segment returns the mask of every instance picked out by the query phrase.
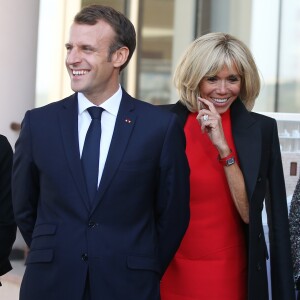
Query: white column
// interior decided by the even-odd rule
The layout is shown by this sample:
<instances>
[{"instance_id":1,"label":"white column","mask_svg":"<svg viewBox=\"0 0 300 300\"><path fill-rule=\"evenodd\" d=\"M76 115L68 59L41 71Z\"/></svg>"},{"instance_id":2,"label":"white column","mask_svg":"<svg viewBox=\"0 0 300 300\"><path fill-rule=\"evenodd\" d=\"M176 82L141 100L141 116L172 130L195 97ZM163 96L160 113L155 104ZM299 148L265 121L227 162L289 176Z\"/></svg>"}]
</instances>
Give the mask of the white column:
<instances>
[{"instance_id":1,"label":"white column","mask_svg":"<svg viewBox=\"0 0 300 300\"><path fill-rule=\"evenodd\" d=\"M194 39L195 30L196 14L195 10L196 8L196 4L195 0L184 1L180 0L175 0L174 25L173 51L172 56L172 66L171 81L173 78L175 68L178 63L180 58L185 50L188 46ZM171 87L171 102L177 102L178 98L177 92L172 82Z\"/></svg>"},{"instance_id":2,"label":"white column","mask_svg":"<svg viewBox=\"0 0 300 300\"><path fill-rule=\"evenodd\" d=\"M0 84L0 108L0 133L6 135L12 145L14 145L19 133L10 128L12 122L20 123L23 118L25 111L33 107L35 99L36 60L39 4L39 0L16 0L14 1L1 1L1 16L0 20L1 36L1 44L0 51L1 63Z\"/></svg>"},{"instance_id":3,"label":"white column","mask_svg":"<svg viewBox=\"0 0 300 300\"><path fill-rule=\"evenodd\" d=\"M136 97L137 87L137 75L138 77L137 70L138 57L139 45L139 18L140 4L139 0L131 0L130 5L129 18L136 30L137 36L137 45L134 53L127 67L127 84L126 89L128 93L134 97Z\"/></svg>"},{"instance_id":4,"label":"white column","mask_svg":"<svg viewBox=\"0 0 300 300\"><path fill-rule=\"evenodd\" d=\"M56 101L73 93L70 87L70 80L65 67L65 57L66 53L65 48L65 43L68 42L69 36L69 29L75 15L80 10L81 0L40 0L40 18L38 42L37 78L36 87L36 106L42 106L51 102Z\"/></svg>"}]
</instances>

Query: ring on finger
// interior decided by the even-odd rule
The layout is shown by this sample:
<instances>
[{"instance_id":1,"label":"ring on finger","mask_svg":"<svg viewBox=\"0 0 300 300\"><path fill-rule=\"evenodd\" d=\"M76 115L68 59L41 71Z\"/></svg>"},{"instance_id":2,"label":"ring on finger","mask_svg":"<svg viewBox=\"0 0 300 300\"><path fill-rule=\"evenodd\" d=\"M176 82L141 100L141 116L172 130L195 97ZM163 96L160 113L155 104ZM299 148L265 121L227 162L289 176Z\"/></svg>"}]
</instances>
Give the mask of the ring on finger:
<instances>
[{"instance_id":1,"label":"ring on finger","mask_svg":"<svg viewBox=\"0 0 300 300\"><path fill-rule=\"evenodd\" d=\"M209 120L209 117L206 113L203 117L203 121L205 121Z\"/></svg>"}]
</instances>

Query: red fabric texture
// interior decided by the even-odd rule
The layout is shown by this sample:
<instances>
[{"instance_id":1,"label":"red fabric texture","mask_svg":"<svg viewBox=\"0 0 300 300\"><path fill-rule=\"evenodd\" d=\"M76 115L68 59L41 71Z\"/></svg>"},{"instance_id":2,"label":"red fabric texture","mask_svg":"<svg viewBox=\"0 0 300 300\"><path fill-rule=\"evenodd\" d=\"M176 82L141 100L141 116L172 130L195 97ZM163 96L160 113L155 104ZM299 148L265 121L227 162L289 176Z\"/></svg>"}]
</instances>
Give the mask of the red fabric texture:
<instances>
[{"instance_id":1,"label":"red fabric texture","mask_svg":"<svg viewBox=\"0 0 300 300\"><path fill-rule=\"evenodd\" d=\"M190 186L191 190L190 203L191 217L189 227L177 252L161 281L161 300L167 300L242 300L246 300L247 266L246 247L242 221L232 200L223 167L218 161L218 153L206 133L202 133L196 117L197 113L190 113L184 128L187 142L186 151L191 170L190 179ZM222 123L225 135L230 147L237 158L233 138L231 132L230 112L229 110L222 115Z\"/></svg>"}]
</instances>

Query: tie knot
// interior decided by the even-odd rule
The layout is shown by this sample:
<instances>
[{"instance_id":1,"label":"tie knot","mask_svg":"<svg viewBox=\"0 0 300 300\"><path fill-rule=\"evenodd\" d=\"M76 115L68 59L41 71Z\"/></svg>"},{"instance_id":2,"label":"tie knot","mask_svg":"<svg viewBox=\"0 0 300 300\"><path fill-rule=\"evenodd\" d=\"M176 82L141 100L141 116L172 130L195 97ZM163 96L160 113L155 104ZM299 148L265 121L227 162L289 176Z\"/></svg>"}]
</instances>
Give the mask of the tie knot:
<instances>
[{"instance_id":1,"label":"tie knot","mask_svg":"<svg viewBox=\"0 0 300 300\"><path fill-rule=\"evenodd\" d=\"M101 107L94 106L90 107L87 109L92 119L101 119L101 115L104 109Z\"/></svg>"}]
</instances>

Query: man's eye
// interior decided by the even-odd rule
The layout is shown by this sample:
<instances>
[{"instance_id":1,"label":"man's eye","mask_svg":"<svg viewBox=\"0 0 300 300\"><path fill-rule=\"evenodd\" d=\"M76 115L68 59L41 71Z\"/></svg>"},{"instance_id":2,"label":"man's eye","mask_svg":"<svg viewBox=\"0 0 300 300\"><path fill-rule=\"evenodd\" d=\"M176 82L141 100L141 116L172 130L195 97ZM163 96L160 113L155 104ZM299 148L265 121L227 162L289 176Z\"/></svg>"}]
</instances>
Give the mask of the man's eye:
<instances>
[{"instance_id":1,"label":"man's eye","mask_svg":"<svg viewBox=\"0 0 300 300\"><path fill-rule=\"evenodd\" d=\"M85 47L82 49L86 52L92 52L93 50L93 49L89 47Z\"/></svg>"}]
</instances>

